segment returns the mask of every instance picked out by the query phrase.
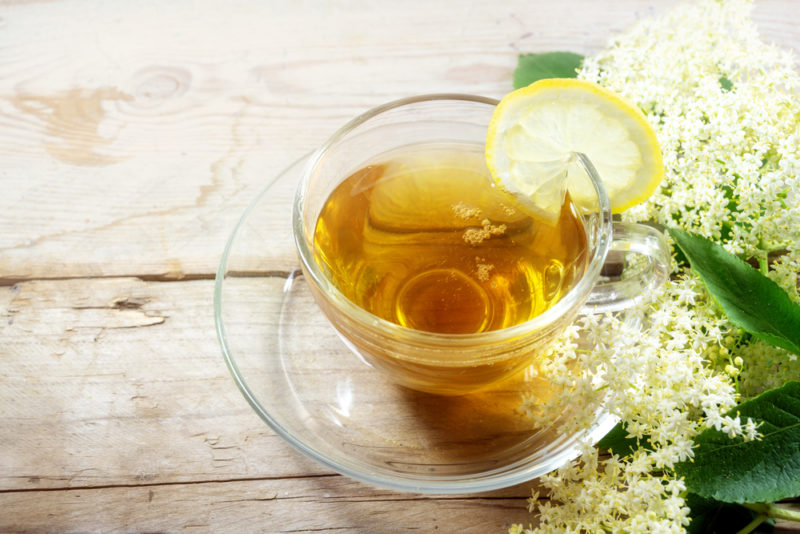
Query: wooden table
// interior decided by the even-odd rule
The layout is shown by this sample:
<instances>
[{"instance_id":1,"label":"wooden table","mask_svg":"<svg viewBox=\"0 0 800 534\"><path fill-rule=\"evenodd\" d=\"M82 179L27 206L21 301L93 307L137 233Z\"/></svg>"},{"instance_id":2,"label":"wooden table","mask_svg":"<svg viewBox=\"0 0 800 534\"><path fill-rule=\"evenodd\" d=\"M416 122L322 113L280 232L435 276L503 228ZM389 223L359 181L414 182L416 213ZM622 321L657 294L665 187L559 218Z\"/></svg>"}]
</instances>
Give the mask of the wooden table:
<instances>
[{"instance_id":1,"label":"wooden table","mask_svg":"<svg viewBox=\"0 0 800 534\"><path fill-rule=\"evenodd\" d=\"M443 497L413 495L373 488L333 473L298 453L269 430L245 402L225 368L214 332L211 298L215 272L226 239L243 210L267 179L312 148L355 114L398 97L435 92L463 92L499 97L510 90L512 72L519 52L566 49L590 55L636 20L668 8L674 1L412 0L405 2L373 1L103 2L58 0L1 3L0 7L0 415L0 532L175 531L364 532L503 532L511 523L532 521L525 508L529 484L483 494ZM800 50L800 25L794 0L759 0L754 15L766 39Z\"/></svg>"}]
</instances>

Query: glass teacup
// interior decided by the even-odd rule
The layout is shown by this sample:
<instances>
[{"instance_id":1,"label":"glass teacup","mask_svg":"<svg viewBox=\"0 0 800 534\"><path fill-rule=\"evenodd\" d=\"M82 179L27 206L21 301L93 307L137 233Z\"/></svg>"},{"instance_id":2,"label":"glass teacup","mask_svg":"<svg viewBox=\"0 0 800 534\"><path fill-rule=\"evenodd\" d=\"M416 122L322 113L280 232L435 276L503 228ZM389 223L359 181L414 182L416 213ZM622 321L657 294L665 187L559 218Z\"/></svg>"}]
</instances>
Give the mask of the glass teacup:
<instances>
[{"instance_id":1,"label":"glass teacup","mask_svg":"<svg viewBox=\"0 0 800 534\"><path fill-rule=\"evenodd\" d=\"M589 191L595 191L595 198L579 207L566 201L557 223L542 223L527 217L524 208L492 186L482 162L483 144L496 100L468 95L427 95L393 102L366 112L344 126L310 157L293 204L293 232L303 272L315 299L347 346L367 363L386 372L398 384L429 393L452 395L474 392L509 377L535 362L579 314L623 310L664 281L669 271L669 251L662 233L648 226L612 221L607 193L590 160L582 154L574 154L572 165L584 171ZM532 268L522 267L513 254L533 250ZM470 175L469 182L442 177L441 167ZM623 276L609 277L602 270L625 265ZM558 233L557 246L548 227L555 224L570 230ZM396 213L403 204L417 212L410 218ZM372 263L361 261L361 256L379 250ZM485 179L487 194L473 192ZM570 250L565 257L550 257L563 248ZM399 250L405 259L396 261L393 250ZM494 311L514 309L511 315ZM368 198L363 205L353 199Z\"/></svg>"}]
</instances>

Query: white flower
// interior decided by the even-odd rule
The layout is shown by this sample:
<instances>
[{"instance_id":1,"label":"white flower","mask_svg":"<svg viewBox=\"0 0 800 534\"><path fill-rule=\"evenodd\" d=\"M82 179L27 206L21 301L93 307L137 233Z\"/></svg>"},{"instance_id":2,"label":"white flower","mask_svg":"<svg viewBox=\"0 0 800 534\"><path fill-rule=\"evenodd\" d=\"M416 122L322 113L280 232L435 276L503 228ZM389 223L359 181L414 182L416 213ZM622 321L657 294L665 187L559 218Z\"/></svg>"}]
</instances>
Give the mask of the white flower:
<instances>
[{"instance_id":1,"label":"white flower","mask_svg":"<svg viewBox=\"0 0 800 534\"><path fill-rule=\"evenodd\" d=\"M607 410L621 418L629 435L642 445L630 454L601 458L593 447L583 448L581 458L539 480L549 499L530 502L539 514L539 526L513 533L583 532L685 532L690 512L683 500L686 484L670 475L675 464L693 458L694 438L708 427L749 440L758 438L757 424L727 414L738 404L738 390L750 396L800 375L800 362L785 351L747 337L725 318L698 278L675 263L674 278L652 296L651 302L623 316L585 316L558 342L538 370L538 376L550 380L560 393L525 409L535 424L550 425L559 413L572 413L562 430L573 433L590 424L595 415L592 407L602 400ZM655 127L663 153L667 176L661 188L650 200L623 213L623 219L682 227L721 243L730 252L765 263L770 252L783 251L767 274L798 303L797 274L800 270L800 195L797 191L800 166L800 133L799 118L800 80L793 56L761 41L750 17L751 3L746 0L703 0L676 8L659 18L644 20L614 40L598 56L586 58L579 76L613 89L639 106Z\"/></svg>"}]
</instances>

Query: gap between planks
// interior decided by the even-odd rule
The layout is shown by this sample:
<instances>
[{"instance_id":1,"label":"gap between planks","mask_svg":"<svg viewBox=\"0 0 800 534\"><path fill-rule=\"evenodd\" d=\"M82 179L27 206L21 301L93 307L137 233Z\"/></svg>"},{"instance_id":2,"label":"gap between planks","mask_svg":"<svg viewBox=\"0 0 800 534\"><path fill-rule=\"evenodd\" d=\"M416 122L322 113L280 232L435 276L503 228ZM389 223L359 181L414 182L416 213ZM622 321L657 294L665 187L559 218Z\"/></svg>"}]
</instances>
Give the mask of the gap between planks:
<instances>
[{"instance_id":1,"label":"gap between planks","mask_svg":"<svg viewBox=\"0 0 800 534\"><path fill-rule=\"evenodd\" d=\"M37 282L46 282L80 280L95 280L124 279L129 278L138 279L144 282L178 282L216 279L216 273L194 273L177 275L171 274L122 274L93 276L84 276L80 275L52 277L0 277L0 287L7 287L22 283ZM228 277L243 278L283 278L301 276L302 272L298 269L293 271L272 270L266 271L234 271L227 273Z\"/></svg>"},{"instance_id":2,"label":"gap between planks","mask_svg":"<svg viewBox=\"0 0 800 534\"><path fill-rule=\"evenodd\" d=\"M292 475L273 477L247 477L186 481L146 482L133 484L118 484L71 486L43 488L0 489L0 494L49 493L60 492L105 490L112 489L136 489L183 486L221 485L260 482L323 479L344 479L354 483L359 483L336 473L320 473L318 474ZM422 500L493 501L506 501L510 499L527 498L530 490L527 485L535 484L535 480L525 484L525 491L517 494L513 487L487 492L467 494L436 494L408 493L374 487L374 492L368 497L355 498L354 496L345 500L352 502L358 502L380 500L390 500L394 502L413 502ZM496 495L492 493L501 493Z\"/></svg>"}]
</instances>

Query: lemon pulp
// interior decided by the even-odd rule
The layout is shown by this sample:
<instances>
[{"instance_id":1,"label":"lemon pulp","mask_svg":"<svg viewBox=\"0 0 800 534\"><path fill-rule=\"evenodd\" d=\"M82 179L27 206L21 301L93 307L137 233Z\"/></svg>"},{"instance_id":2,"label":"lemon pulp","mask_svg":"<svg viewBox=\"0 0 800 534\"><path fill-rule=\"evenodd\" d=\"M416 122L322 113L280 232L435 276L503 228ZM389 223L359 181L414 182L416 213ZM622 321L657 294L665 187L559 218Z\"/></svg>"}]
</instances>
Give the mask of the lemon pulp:
<instances>
[{"instance_id":1,"label":"lemon pulp","mask_svg":"<svg viewBox=\"0 0 800 534\"><path fill-rule=\"evenodd\" d=\"M498 105L490 122L486 144L487 165L496 184L522 201L538 217L550 222L555 222L567 189L577 205L589 209L597 196L583 169L575 162L574 153L580 152L586 155L596 168L607 190L611 203L612 212L618 213L649 198L663 179L663 162L656 134L641 111L618 95L594 83L583 80L554 78L541 80L508 94Z\"/></svg>"}]
</instances>

